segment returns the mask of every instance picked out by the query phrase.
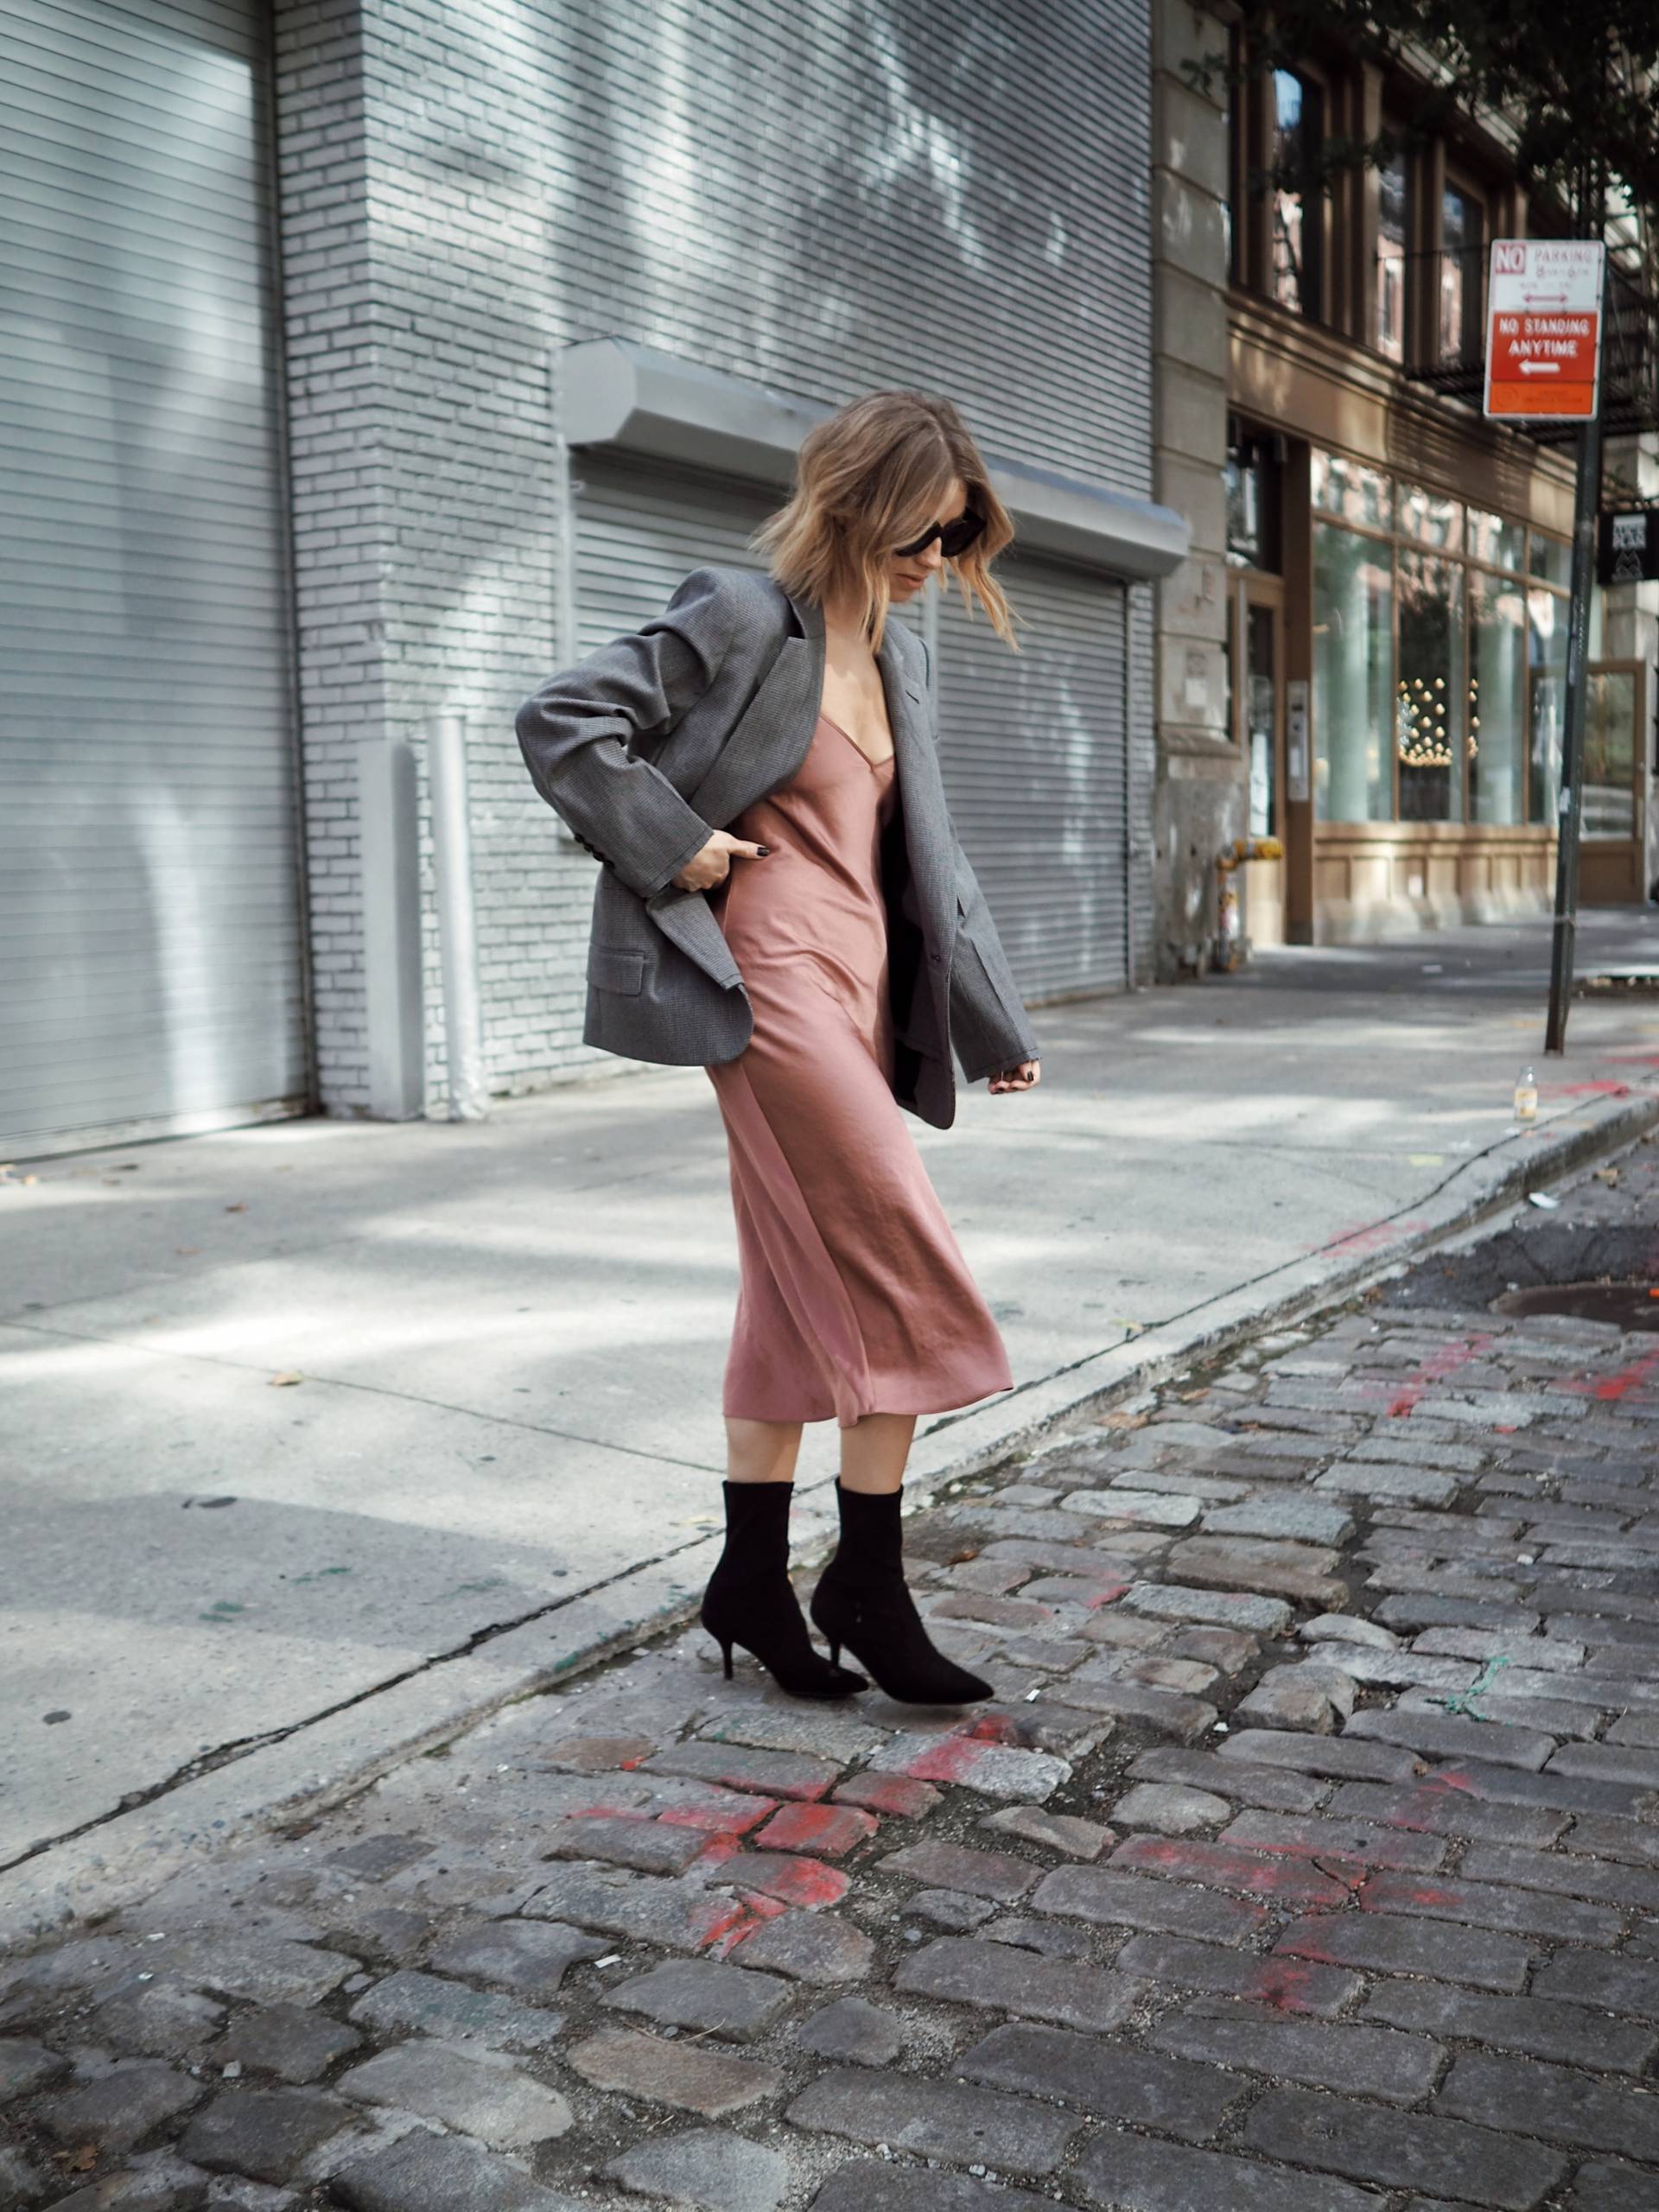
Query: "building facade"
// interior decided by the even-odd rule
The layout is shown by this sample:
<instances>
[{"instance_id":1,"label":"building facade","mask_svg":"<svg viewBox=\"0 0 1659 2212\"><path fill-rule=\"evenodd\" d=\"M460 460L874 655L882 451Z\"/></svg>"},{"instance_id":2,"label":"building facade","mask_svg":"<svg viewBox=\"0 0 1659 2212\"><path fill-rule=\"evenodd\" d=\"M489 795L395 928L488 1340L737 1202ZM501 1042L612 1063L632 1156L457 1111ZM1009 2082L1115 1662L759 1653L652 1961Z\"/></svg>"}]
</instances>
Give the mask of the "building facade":
<instances>
[{"instance_id":1,"label":"building facade","mask_svg":"<svg viewBox=\"0 0 1659 2212\"><path fill-rule=\"evenodd\" d=\"M753 562L748 536L787 487L793 443L817 414L873 386L916 385L954 396L991 456L1021 530L1007 571L1024 651L1012 656L952 602L931 606L948 790L1031 999L1123 989L1153 964L1154 585L1182 556L1184 525L1154 498L1149 17L1137 0L900 9L849 0L725 10L703 0L539 0L455 10L435 0L19 0L6 73L4 322L10 360L0 429L20 467L5 543L13 738L6 751L12 1052L0 1095L0 1141L14 1155L308 1111L442 1112L448 1059L425 743L435 715L464 718L472 907L486 1089L505 1096L595 1069L580 1036L593 865L531 789L512 731L513 708L546 672L659 608L680 575L704 561ZM398 1020L416 1028L413 1054L387 1046Z\"/></svg>"},{"instance_id":2,"label":"building facade","mask_svg":"<svg viewBox=\"0 0 1659 2212\"><path fill-rule=\"evenodd\" d=\"M1481 414L1484 290L1491 239L1551 234L1553 217L1519 190L1502 137L1468 123L1376 168L1341 170L1326 188L1287 188L1328 137L1370 138L1411 112L1412 86L1337 52L1198 96L1181 64L1237 59L1236 29L1181 2L1156 17L1162 59L1154 79L1157 347L1160 380L1175 368L1179 401L1160 405L1156 480L1164 497L1183 484L1193 522L1193 555L1159 591L1159 969L1167 976L1204 968L1215 925L1214 855L1235 838L1279 838L1284 856L1248 868L1246 928L1255 944L1328 942L1544 911L1553 891L1565 684L1575 448L1543 426L1503 427ZM1630 584L1596 592L1592 623L1581 894L1588 903L1642 900L1659 873L1653 772L1659 688L1659 586ZM1643 226L1626 219L1609 226L1615 289L1603 364L1610 394L1607 495L1655 493L1653 309L1643 289ZM1193 462L1217 457L1223 481L1210 503L1189 483ZM1221 327L1221 353L1206 359L1193 334Z\"/></svg>"}]
</instances>

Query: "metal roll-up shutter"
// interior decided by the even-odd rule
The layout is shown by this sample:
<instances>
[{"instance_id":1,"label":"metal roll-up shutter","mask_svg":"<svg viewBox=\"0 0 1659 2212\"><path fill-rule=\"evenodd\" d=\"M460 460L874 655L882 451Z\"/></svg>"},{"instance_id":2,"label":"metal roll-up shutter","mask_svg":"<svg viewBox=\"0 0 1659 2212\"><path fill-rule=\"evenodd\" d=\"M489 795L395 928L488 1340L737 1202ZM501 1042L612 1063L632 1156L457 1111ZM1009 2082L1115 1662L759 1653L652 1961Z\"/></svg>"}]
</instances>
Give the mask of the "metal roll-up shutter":
<instances>
[{"instance_id":1,"label":"metal roll-up shutter","mask_svg":"<svg viewBox=\"0 0 1659 2212\"><path fill-rule=\"evenodd\" d=\"M944 778L957 830L985 892L1017 978L1029 1001L1124 988L1128 982L1126 842L1125 591L1110 579L1055 563L1011 556L996 569L1017 614L1020 652L1013 654L980 613L969 620L953 588L940 608L938 679Z\"/></svg>"},{"instance_id":2,"label":"metal roll-up shutter","mask_svg":"<svg viewBox=\"0 0 1659 2212\"><path fill-rule=\"evenodd\" d=\"M272 359L269 198L264 143L263 8L203 0L0 0L0 930L7 956L0 1005L0 1147L14 1154L230 1123L303 1108L308 1093L279 414Z\"/></svg>"},{"instance_id":3,"label":"metal roll-up shutter","mask_svg":"<svg viewBox=\"0 0 1659 2212\"><path fill-rule=\"evenodd\" d=\"M760 523L781 504L781 493L663 463L586 453L577 455L577 603L580 651L585 654L660 612L686 575L702 565L764 567L746 542Z\"/></svg>"}]
</instances>

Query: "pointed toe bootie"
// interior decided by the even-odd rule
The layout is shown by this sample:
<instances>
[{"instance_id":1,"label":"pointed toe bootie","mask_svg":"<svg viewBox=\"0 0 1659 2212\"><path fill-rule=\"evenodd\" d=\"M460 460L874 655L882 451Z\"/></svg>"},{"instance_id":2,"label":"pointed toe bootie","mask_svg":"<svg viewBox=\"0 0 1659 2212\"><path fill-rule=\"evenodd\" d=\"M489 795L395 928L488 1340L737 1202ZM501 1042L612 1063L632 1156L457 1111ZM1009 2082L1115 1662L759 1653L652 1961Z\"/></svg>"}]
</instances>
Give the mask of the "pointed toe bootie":
<instances>
[{"instance_id":1,"label":"pointed toe bootie","mask_svg":"<svg viewBox=\"0 0 1659 2212\"><path fill-rule=\"evenodd\" d=\"M814 1647L787 1572L789 1512L793 1485L786 1482L722 1484L726 1514L725 1546L701 1604L701 1623L721 1648L725 1676L731 1679L733 1647L748 1651L788 1694L805 1699L843 1698L869 1687L865 1676L826 1660Z\"/></svg>"},{"instance_id":2,"label":"pointed toe bootie","mask_svg":"<svg viewBox=\"0 0 1659 2212\"><path fill-rule=\"evenodd\" d=\"M811 1617L830 1643L832 1659L845 1647L867 1669L882 1691L895 1701L924 1705L958 1705L992 1697L993 1686L954 1663L931 1644L903 1577L900 1492L876 1496L848 1490L836 1483L841 1534L836 1554L825 1569L811 1599Z\"/></svg>"}]
</instances>

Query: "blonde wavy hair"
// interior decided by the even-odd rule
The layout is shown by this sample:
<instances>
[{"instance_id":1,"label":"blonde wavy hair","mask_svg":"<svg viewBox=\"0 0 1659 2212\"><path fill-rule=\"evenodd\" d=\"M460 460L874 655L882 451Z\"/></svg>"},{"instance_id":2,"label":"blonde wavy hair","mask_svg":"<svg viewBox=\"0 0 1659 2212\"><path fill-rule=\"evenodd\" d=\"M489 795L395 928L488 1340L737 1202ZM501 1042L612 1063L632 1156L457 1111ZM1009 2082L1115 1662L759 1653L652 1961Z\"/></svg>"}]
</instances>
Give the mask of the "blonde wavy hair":
<instances>
[{"instance_id":1,"label":"blonde wavy hair","mask_svg":"<svg viewBox=\"0 0 1659 2212\"><path fill-rule=\"evenodd\" d=\"M985 463L957 408L948 400L912 391L878 391L846 405L808 432L798 451L795 488L789 501L757 531L753 545L768 557L774 579L786 590L821 603L828 597L861 599L873 648L880 649L890 605L888 565L896 549L911 543L938 518L941 499L954 478L964 485L969 509L984 518L985 527L972 546L946 564L954 573L970 618L976 601L998 634L1016 652L1013 613L989 568L1014 537L1013 522L990 486Z\"/></svg>"}]
</instances>

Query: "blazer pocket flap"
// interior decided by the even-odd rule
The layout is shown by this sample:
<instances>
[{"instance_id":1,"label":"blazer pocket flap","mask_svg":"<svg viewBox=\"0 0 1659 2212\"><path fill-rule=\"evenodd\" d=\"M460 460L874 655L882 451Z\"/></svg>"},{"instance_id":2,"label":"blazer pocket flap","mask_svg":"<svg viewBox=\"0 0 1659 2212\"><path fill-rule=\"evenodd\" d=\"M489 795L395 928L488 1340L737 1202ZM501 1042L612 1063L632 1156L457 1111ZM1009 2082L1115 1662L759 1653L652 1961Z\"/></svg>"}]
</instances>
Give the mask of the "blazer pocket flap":
<instances>
[{"instance_id":1,"label":"blazer pocket flap","mask_svg":"<svg viewBox=\"0 0 1659 2212\"><path fill-rule=\"evenodd\" d=\"M642 992L645 957L642 950L599 945L590 947L587 972L588 982L598 988L628 995L638 995Z\"/></svg>"}]
</instances>

